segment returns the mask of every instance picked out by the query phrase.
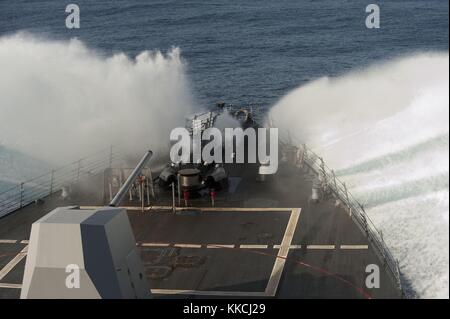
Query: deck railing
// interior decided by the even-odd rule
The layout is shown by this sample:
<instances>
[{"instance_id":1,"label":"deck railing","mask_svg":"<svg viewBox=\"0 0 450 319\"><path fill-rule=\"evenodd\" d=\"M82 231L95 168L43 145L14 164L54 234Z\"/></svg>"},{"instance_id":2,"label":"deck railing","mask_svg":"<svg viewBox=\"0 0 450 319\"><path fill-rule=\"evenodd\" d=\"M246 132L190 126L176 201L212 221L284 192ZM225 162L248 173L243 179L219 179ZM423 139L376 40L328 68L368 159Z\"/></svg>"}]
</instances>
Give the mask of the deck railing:
<instances>
[{"instance_id":1,"label":"deck railing","mask_svg":"<svg viewBox=\"0 0 450 319\"><path fill-rule=\"evenodd\" d=\"M42 175L20 183L15 186L0 193L0 218L8 214L29 204L61 190L62 188L83 178L90 175L99 173L112 165L117 158L117 152L113 152L113 147L108 147L86 157L80 159L65 166L53 169Z\"/></svg>"},{"instance_id":2,"label":"deck railing","mask_svg":"<svg viewBox=\"0 0 450 319\"><path fill-rule=\"evenodd\" d=\"M304 144L293 142L290 132L285 131L288 140L280 141L280 147L285 149L296 148L296 155L295 164L299 166L305 165L311 169L320 179L322 189L325 193L332 193L334 197L344 204L348 211L352 219L356 224L366 235L369 241L373 246L387 269L392 275L398 286L399 290L403 293L398 261L395 259L385 243L382 236L366 212L364 206L349 192L345 183L339 180L333 170L326 165L323 159ZM276 127L273 123L273 119L267 117L267 113L257 106L239 107L230 105L226 108L230 113L240 109L246 109L250 111L254 120L260 124L267 123L269 127Z\"/></svg>"},{"instance_id":3,"label":"deck railing","mask_svg":"<svg viewBox=\"0 0 450 319\"><path fill-rule=\"evenodd\" d=\"M348 190L346 184L338 179L334 171L325 164L324 160L304 144L300 144L297 146L293 143L291 137L288 142L281 142L281 148L288 149L296 152L295 165L301 167L305 165L314 172L317 176L320 182L323 194L333 194L335 198L344 204L353 220L366 235L370 243L372 243L375 250L383 262L385 267L390 271L401 292L402 290L401 278L397 260L395 259L385 243L382 236L366 212L364 206L358 202Z\"/></svg>"}]
</instances>

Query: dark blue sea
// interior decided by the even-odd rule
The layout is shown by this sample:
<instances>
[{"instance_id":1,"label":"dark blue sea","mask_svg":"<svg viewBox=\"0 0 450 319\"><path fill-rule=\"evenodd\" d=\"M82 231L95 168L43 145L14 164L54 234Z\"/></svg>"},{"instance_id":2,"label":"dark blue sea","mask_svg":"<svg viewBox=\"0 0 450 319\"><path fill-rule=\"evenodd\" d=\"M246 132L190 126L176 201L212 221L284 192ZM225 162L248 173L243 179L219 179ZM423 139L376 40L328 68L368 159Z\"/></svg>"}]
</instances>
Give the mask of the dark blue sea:
<instances>
[{"instance_id":1,"label":"dark blue sea","mask_svg":"<svg viewBox=\"0 0 450 319\"><path fill-rule=\"evenodd\" d=\"M339 75L351 69L360 68L377 61L413 51L448 50L448 0L372 1L340 1L336 0L314 1L285 0L277 1L137 1L97 1L75 0L81 11L81 24L79 29L66 29L65 22L67 1L50 1L0 0L0 36L26 31L53 39L68 39L77 37L89 46L107 55L117 52L124 52L132 58L141 51L158 49L164 52L175 46L180 48L196 98L204 105L211 105L220 99L232 103L252 103L264 106L270 106L291 89L318 77ZM365 25L366 14L365 9L371 2L380 6L380 29L367 29Z\"/></svg>"}]
</instances>

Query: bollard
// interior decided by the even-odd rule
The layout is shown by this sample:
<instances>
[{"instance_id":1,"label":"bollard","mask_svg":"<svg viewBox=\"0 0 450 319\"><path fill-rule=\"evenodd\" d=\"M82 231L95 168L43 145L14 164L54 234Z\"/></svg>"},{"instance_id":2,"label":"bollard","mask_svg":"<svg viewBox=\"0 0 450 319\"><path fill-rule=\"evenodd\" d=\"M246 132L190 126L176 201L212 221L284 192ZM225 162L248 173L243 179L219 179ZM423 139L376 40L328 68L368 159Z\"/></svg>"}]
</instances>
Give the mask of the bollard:
<instances>
[{"instance_id":1,"label":"bollard","mask_svg":"<svg viewBox=\"0 0 450 319\"><path fill-rule=\"evenodd\" d=\"M188 205L189 193L187 190L184 190L183 193L183 200L184 198L185 207L189 206Z\"/></svg>"},{"instance_id":2,"label":"bollard","mask_svg":"<svg viewBox=\"0 0 450 319\"><path fill-rule=\"evenodd\" d=\"M210 190L211 202L213 208L215 205L216 191L213 189Z\"/></svg>"}]
</instances>

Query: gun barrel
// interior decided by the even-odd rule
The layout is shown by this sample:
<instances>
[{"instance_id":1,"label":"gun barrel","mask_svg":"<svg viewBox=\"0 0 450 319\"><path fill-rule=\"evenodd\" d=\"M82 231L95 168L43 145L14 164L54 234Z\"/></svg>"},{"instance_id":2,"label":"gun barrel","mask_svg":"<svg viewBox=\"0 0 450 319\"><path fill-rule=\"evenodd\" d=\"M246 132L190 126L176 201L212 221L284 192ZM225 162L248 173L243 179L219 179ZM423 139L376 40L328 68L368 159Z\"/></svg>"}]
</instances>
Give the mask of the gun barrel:
<instances>
[{"instance_id":1,"label":"gun barrel","mask_svg":"<svg viewBox=\"0 0 450 319\"><path fill-rule=\"evenodd\" d=\"M134 169L125 182L114 197L109 204L109 206L115 207L119 206L125 196L135 180L154 153L150 150L148 150Z\"/></svg>"}]
</instances>

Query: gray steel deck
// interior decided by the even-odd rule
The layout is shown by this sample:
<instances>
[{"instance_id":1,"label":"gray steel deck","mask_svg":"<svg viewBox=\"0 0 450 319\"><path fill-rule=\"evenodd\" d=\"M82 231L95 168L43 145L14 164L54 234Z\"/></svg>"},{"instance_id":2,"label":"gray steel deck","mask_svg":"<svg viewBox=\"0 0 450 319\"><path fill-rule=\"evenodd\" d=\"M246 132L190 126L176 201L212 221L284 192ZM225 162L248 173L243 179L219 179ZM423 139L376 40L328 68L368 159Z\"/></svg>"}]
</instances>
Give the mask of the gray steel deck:
<instances>
[{"instance_id":1,"label":"gray steel deck","mask_svg":"<svg viewBox=\"0 0 450 319\"><path fill-rule=\"evenodd\" d=\"M205 198L190 200L189 205L199 209L179 210L176 214L162 206L171 204L170 194L161 190L157 192L158 199L141 213L138 203L128 203L130 220L153 293L157 297L262 297L295 298L397 298L402 296L395 280L385 267L365 235L353 221L345 209L336 206L333 197L318 204L310 204L308 200L311 190L311 174L283 165L274 179L268 183L256 182L256 165L234 165L227 168L230 173L231 181L229 189L218 193L215 207L211 209L209 200ZM57 193L47 197L43 203L34 203L0 219L0 298L19 298L26 254L26 247L32 223L39 218L58 206L79 205L103 205L103 175L98 175L87 182L89 191L81 192L64 202ZM380 267L381 283L380 288L368 289L365 285L367 264L376 264Z\"/></svg>"}]
</instances>

